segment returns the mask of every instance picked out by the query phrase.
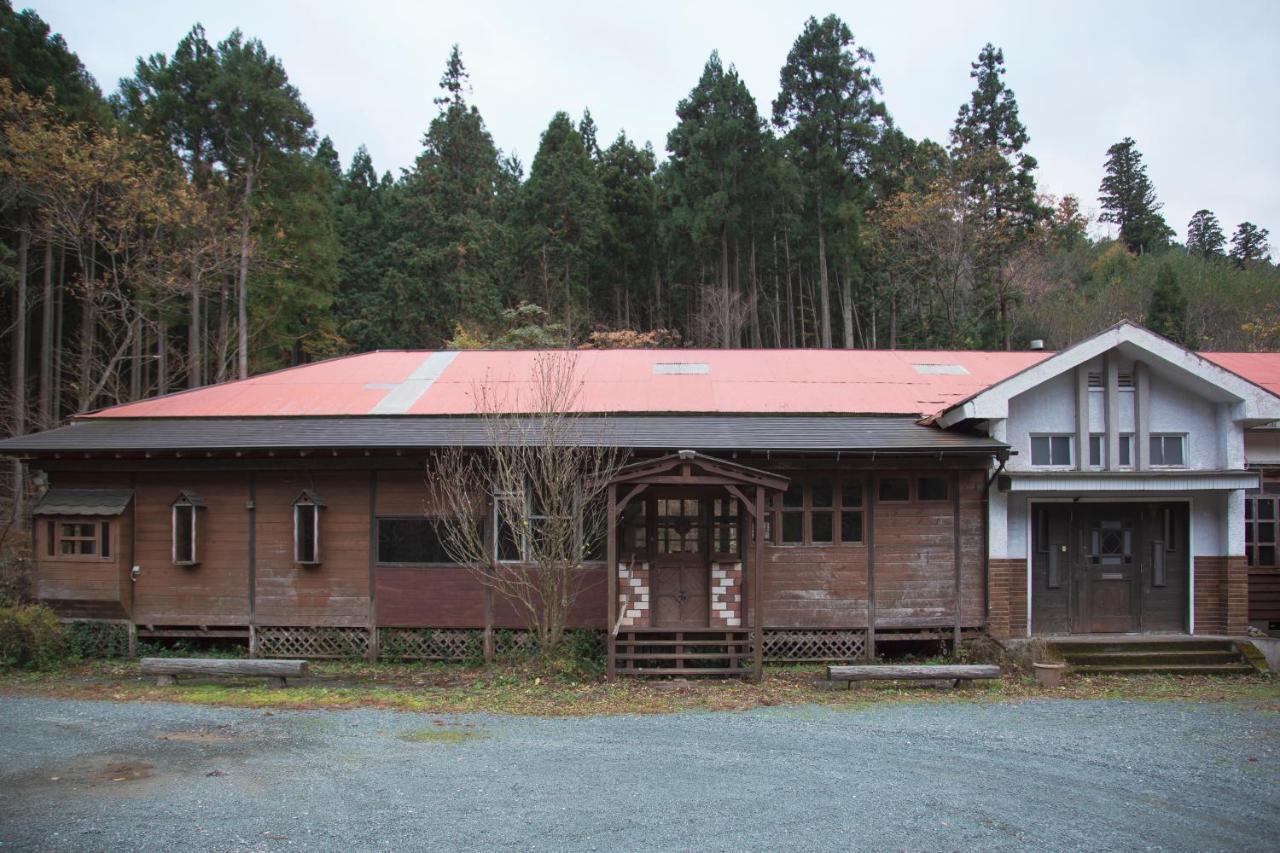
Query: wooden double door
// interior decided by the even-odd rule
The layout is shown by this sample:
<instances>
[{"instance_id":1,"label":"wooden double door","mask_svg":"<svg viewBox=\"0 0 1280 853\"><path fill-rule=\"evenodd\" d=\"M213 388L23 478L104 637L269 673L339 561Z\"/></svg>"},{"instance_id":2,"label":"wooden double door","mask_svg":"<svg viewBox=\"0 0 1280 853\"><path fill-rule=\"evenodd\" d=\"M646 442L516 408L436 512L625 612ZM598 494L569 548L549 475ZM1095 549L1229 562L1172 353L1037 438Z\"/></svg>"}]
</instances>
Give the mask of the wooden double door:
<instances>
[{"instance_id":1,"label":"wooden double door","mask_svg":"<svg viewBox=\"0 0 1280 853\"><path fill-rule=\"evenodd\" d=\"M651 578L652 619L654 627L675 629L708 627L709 623L710 599L710 577L708 500L702 497L658 497L652 504L654 511Z\"/></svg>"},{"instance_id":2,"label":"wooden double door","mask_svg":"<svg viewBox=\"0 0 1280 853\"><path fill-rule=\"evenodd\" d=\"M1032 504L1031 632L1036 633L1114 633L1187 631L1190 556L1188 504L1184 503L1134 503L1104 504Z\"/></svg>"}]
</instances>

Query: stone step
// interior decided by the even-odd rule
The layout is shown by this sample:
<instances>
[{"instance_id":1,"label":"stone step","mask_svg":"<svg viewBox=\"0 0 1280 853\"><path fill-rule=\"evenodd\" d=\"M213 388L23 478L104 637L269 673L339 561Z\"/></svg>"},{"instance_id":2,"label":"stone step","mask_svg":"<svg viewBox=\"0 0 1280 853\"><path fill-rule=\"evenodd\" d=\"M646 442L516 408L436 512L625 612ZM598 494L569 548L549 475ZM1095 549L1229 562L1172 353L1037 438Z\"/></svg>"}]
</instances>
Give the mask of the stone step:
<instances>
[{"instance_id":1,"label":"stone step","mask_svg":"<svg viewBox=\"0 0 1280 853\"><path fill-rule=\"evenodd\" d=\"M1108 641L1104 642L1074 641L1050 642L1051 646L1062 655L1103 653L1114 652L1137 652L1148 653L1152 652L1205 651L1232 651L1236 649L1234 642L1227 640L1204 639L1206 640L1188 639L1177 641Z\"/></svg>"}]
</instances>

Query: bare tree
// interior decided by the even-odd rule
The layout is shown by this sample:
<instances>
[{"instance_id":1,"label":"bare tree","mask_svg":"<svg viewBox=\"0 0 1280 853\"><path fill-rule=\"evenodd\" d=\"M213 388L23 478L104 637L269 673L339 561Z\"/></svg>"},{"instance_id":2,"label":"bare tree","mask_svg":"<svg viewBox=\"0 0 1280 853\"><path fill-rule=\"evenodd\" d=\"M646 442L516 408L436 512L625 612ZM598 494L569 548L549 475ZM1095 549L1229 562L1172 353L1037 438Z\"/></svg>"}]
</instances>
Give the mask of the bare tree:
<instances>
[{"instance_id":1,"label":"bare tree","mask_svg":"<svg viewBox=\"0 0 1280 853\"><path fill-rule=\"evenodd\" d=\"M485 430L486 446L481 449L447 448L433 459L432 506L443 546L454 561L467 567L482 584L510 602L537 641L542 656L553 656L562 642L572 607L582 590L604 578L590 563L599 559L607 529L606 489L627 456L600 428L585 436L578 403L583 383L577 377L577 355L567 351L535 355L527 382L508 383L487 379L474 388L476 410Z\"/></svg>"}]
</instances>

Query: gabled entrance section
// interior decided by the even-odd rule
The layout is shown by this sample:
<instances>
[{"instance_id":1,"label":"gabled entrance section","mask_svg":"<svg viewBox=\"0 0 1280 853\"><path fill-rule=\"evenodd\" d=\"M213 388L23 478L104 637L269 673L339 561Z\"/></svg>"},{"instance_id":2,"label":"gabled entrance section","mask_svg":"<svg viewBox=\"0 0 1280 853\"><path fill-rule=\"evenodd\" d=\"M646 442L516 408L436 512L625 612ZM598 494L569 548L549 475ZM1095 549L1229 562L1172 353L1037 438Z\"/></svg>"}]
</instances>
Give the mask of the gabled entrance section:
<instances>
[{"instance_id":1,"label":"gabled entrance section","mask_svg":"<svg viewBox=\"0 0 1280 853\"><path fill-rule=\"evenodd\" d=\"M785 491L787 478L685 449L670 455L634 463L621 469L608 486L608 675L734 675L749 672L758 680L762 674L763 621L761 595L766 509L770 494Z\"/></svg>"}]
</instances>

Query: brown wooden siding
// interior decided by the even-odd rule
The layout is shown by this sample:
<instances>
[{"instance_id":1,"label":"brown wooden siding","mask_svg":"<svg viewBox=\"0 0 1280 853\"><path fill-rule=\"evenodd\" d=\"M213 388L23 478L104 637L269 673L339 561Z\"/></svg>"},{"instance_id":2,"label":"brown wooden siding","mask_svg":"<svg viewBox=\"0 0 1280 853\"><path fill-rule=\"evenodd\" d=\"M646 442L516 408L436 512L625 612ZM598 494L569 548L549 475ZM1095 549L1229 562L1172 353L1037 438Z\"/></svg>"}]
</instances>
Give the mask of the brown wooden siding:
<instances>
[{"instance_id":1,"label":"brown wooden siding","mask_svg":"<svg viewBox=\"0 0 1280 853\"><path fill-rule=\"evenodd\" d=\"M283 472L256 475L256 580L255 591L257 625L353 626L367 624L369 611L369 488L367 475L314 472ZM294 502L305 488L320 497L326 505L319 511L320 565L299 565L294 558Z\"/></svg>"},{"instance_id":2,"label":"brown wooden siding","mask_svg":"<svg viewBox=\"0 0 1280 853\"><path fill-rule=\"evenodd\" d=\"M249 481L248 472L203 472L195 473L138 473L135 486L137 547L136 554L141 574L135 586L135 621L144 624L167 625L248 625L249 617L248 509ZM205 504L198 512L198 566L176 566L172 560L171 505L181 489L195 491Z\"/></svg>"},{"instance_id":3,"label":"brown wooden siding","mask_svg":"<svg viewBox=\"0 0 1280 853\"><path fill-rule=\"evenodd\" d=\"M105 618L128 618L130 599L130 581L133 507L129 506L120 517L90 519L96 521L108 521L111 525L111 539L110 558L106 560L70 560L48 555L46 518L36 518L33 529L33 544L36 596L51 606L58 615L68 617ZM61 488L129 488L129 475L93 473L59 475L57 485Z\"/></svg>"},{"instance_id":4,"label":"brown wooden siding","mask_svg":"<svg viewBox=\"0 0 1280 853\"><path fill-rule=\"evenodd\" d=\"M484 626L484 589L481 583L468 569L460 567L398 567L382 566L377 568L377 619L379 627L408 627L479 628ZM582 586L569 616L569 627L604 628L606 607L605 575L602 569L584 574ZM512 604L499 596L495 596L493 614L494 627L518 629L526 627L524 619Z\"/></svg>"},{"instance_id":5,"label":"brown wooden siding","mask_svg":"<svg viewBox=\"0 0 1280 853\"><path fill-rule=\"evenodd\" d=\"M1248 576L1249 587L1248 591L1249 609L1248 617L1250 621L1280 621L1280 570L1270 569L1250 569Z\"/></svg>"}]
</instances>

